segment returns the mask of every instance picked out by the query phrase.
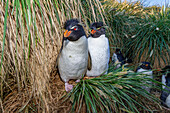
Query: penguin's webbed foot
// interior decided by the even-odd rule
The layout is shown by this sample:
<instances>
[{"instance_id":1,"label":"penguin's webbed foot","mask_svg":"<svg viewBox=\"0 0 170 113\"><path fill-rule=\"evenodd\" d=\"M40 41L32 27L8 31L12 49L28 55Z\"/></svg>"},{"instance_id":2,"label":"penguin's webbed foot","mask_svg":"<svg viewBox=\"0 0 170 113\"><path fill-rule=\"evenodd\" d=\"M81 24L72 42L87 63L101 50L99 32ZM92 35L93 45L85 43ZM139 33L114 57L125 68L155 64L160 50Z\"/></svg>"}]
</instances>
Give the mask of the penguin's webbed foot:
<instances>
[{"instance_id":1,"label":"penguin's webbed foot","mask_svg":"<svg viewBox=\"0 0 170 113\"><path fill-rule=\"evenodd\" d=\"M79 83L80 81L80 79L78 79L74 82Z\"/></svg>"},{"instance_id":2,"label":"penguin's webbed foot","mask_svg":"<svg viewBox=\"0 0 170 113\"><path fill-rule=\"evenodd\" d=\"M65 88L66 92L68 92L72 90L73 89L73 85L69 84L70 83L65 83Z\"/></svg>"}]
</instances>

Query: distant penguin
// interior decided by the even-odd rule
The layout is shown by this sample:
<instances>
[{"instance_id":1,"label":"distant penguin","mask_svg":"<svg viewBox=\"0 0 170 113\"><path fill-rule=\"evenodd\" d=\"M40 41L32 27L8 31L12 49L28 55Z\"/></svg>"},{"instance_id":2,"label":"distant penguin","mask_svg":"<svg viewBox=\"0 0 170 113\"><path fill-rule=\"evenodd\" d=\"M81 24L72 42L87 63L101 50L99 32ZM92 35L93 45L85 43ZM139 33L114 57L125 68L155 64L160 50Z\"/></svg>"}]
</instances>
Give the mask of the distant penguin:
<instances>
[{"instance_id":1,"label":"distant penguin","mask_svg":"<svg viewBox=\"0 0 170 113\"><path fill-rule=\"evenodd\" d=\"M148 76L145 77L153 79L153 72L149 62L142 62L138 68L137 69L137 73L140 73L148 75ZM150 92L150 88L146 86L142 86L146 91ZM147 82L151 84L153 83L151 82Z\"/></svg>"},{"instance_id":2,"label":"distant penguin","mask_svg":"<svg viewBox=\"0 0 170 113\"><path fill-rule=\"evenodd\" d=\"M162 84L166 85L166 75L169 70L170 72L170 65L168 65L164 67L161 71L162 75L163 73L162 78ZM162 85L163 90L164 88L166 87Z\"/></svg>"},{"instance_id":3,"label":"distant penguin","mask_svg":"<svg viewBox=\"0 0 170 113\"><path fill-rule=\"evenodd\" d=\"M163 105L170 108L170 65L166 66L165 68L163 68L161 72L163 73L162 78L162 84L166 85L166 88L164 85L163 88L165 90L162 90L160 98L161 100L162 105Z\"/></svg>"},{"instance_id":4,"label":"distant penguin","mask_svg":"<svg viewBox=\"0 0 170 113\"><path fill-rule=\"evenodd\" d=\"M57 59L57 64L59 72L61 78L65 83L65 89L67 92L71 90L72 90L73 87L74 86L68 83L70 79L76 79L78 80L82 78L86 72L88 63L88 45L87 38L84 31L83 27L77 19L71 19L67 21L66 21L64 25L64 29L66 30L64 34L62 48L59 55Z\"/></svg>"},{"instance_id":5,"label":"distant penguin","mask_svg":"<svg viewBox=\"0 0 170 113\"><path fill-rule=\"evenodd\" d=\"M125 64L128 65L128 63L132 63L132 60L124 57L120 49L116 48L116 50L113 54L112 58L112 62L116 67L117 68L118 68Z\"/></svg>"},{"instance_id":6,"label":"distant penguin","mask_svg":"<svg viewBox=\"0 0 170 113\"><path fill-rule=\"evenodd\" d=\"M116 67L117 68L118 68L124 64L125 64L125 59L123 55L120 50L121 49L116 48L115 54L114 52L112 58L112 62Z\"/></svg>"},{"instance_id":7,"label":"distant penguin","mask_svg":"<svg viewBox=\"0 0 170 113\"><path fill-rule=\"evenodd\" d=\"M91 70L87 70L86 76L87 75L89 77L94 77L98 76L102 74L107 74L107 71L109 66L110 52L109 47L109 43L108 39L105 35L105 29L103 25L103 22L94 22L96 23L92 23L90 27L91 29L91 33L89 37L88 38L88 49L90 54L91 60L91 66L92 64Z\"/></svg>"}]
</instances>

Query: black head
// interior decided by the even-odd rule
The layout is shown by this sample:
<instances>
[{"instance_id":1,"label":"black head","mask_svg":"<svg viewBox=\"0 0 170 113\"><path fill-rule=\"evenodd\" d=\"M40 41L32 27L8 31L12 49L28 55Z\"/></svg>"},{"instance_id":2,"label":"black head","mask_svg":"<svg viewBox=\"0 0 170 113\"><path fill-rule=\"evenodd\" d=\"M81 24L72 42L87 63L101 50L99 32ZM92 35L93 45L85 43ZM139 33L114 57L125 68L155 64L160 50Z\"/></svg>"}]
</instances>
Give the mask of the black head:
<instances>
[{"instance_id":1,"label":"black head","mask_svg":"<svg viewBox=\"0 0 170 113\"><path fill-rule=\"evenodd\" d=\"M133 62L132 59L128 59L126 56L126 63L132 63Z\"/></svg>"},{"instance_id":2,"label":"black head","mask_svg":"<svg viewBox=\"0 0 170 113\"><path fill-rule=\"evenodd\" d=\"M121 54L121 50L117 48L115 52L117 55L119 62L121 62L121 64L125 64L125 59L122 53Z\"/></svg>"},{"instance_id":3,"label":"black head","mask_svg":"<svg viewBox=\"0 0 170 113\"><path fill-rule=\"evenodd\" d=\"M101 36L103 34L105 34L105 29L103 25L103 22L95 22L93 23L92 23L90 27L91 31L91 35L93 38L97 38Z\"/></svg>"},{"instance_id":4,"label":"black head","mask_svg":"<svg viewBox=\"0 0 170 113\"><path fill-rule=\"evenodd\" d=\"M143 69L151 70L152 69L149 62L141 62L140 66L139 67Z\"/></svg>"},{"instance_id":5,"label":"black head","mask_svg":"<svg viewBox=\"0 0 170 113\"><path fill-rule=\"evenodd\" d=\"M71 20L67 20L64 25L64 29L66 29L65 33L64 34L64 39L67 39L71 41L76 41L81 37L85 35L85 31L84 31L83 27L77 19L69 19Z\"/></svg>"}]
</instances>

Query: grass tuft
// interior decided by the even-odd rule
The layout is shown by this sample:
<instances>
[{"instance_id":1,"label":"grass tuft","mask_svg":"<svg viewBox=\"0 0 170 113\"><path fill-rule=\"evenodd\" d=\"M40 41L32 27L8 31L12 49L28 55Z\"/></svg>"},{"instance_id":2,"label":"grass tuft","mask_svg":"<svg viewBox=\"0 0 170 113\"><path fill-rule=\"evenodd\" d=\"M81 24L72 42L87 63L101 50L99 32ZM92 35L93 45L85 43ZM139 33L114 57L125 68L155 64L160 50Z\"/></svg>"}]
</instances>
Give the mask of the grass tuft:
<instances>
[{"instance_id":1,"label":"grass tuft","mask_svg":"<svg viewBox=\"0 0 170 113\"><path fill-rule=\"evenodd\" d=\"M109 113L114 111L119 112L127 111L130 112L142 112L139 110L146 111L150 111L154 110L150 106L143 103L143 100L151 102L157 104L159 101L159 99L150 93L143 89L142 88L141 86L145 86L152 87L150 83L147 81L152 81L153 83L160 84L160 83L154 80L146 78L145 75L139 75L139 73L122 73L125 72L120 69L112 71L106 75L101 76L96 78L87 79L83 79L77 84L76 85L72 91L65 95L65 100L70 100L72 103L72 112L79 112L83 109L86 109L87 112L107 112ZM84 107L83 103L85 103Z\"/></svg>"}]
</instances>

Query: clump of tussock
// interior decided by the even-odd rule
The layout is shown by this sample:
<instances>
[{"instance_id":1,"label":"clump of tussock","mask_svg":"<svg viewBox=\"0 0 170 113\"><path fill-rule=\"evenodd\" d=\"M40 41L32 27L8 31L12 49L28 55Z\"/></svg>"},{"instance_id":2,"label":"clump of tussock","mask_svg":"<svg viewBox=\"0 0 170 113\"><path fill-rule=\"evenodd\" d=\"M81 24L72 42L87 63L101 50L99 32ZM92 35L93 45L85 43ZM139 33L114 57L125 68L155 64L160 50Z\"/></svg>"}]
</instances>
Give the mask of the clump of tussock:
<instances>
[{"instance_id":1,"label":"clump of tussock","mask_svg":"<svg viewBox=\"0 0 170 113\"><path fill-rule=\"evenodd\" d=\"M163 68L164 66L169 64L170 48L168 43L170 34L169 33L169 10L170 12L169 7L164 6L160 7L143 7L142 3L139 1L130 3L126 1L122 2L121 3L114 0L105 1L105 4L103 5L105 10L108 23L107 23L113 32L107 33L111 35L108 37L112 37L110 41L111 43L111 48L121 48L123 53L125 53L125 57L126 56L134 60L134 64L138 63L142 61L150 61L153 66L153 68Z\"/></svg>"}]
</instances>

